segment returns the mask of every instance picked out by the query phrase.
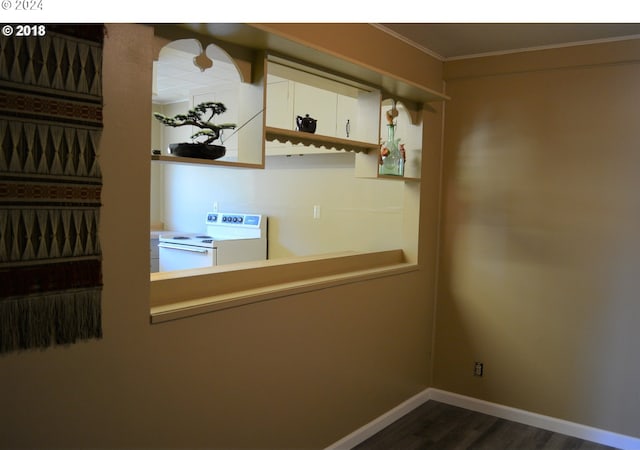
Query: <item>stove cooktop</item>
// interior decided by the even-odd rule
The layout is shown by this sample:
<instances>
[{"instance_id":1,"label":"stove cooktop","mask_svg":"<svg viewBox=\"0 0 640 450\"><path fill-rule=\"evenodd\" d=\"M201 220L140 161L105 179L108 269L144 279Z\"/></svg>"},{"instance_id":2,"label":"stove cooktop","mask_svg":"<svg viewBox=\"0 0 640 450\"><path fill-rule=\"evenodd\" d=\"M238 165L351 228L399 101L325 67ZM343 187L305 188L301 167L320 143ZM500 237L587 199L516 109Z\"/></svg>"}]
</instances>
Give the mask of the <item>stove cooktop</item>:
<instances>
[{"instance_id":1,"label":"stove cooktop","mask_svg":"<svg viewBox=\"0 0 640 450\"><path fill-rule=\"evenodd\" d=\"M159 241L175 245L194 246L213 248L216 242L233 240L252 239L266 239L266 224L261 214L227 213L213 213L207 213L205 224L207 225L206 231L196 232L168 232L159 234Z\"/></svg>"},{"instance_id":2,"label":"stove cooktop","mask_svg":"<svg viewBox=\"0 0 640 450\"><path fill-rule=\"evenodd\" d=\"M163 233L165 234L160 234L159 239L160 242L170 243L182 245L198 246L203 247L213 247L214 238L211 236L198 233Z\"/></svg>"}]
</instances>

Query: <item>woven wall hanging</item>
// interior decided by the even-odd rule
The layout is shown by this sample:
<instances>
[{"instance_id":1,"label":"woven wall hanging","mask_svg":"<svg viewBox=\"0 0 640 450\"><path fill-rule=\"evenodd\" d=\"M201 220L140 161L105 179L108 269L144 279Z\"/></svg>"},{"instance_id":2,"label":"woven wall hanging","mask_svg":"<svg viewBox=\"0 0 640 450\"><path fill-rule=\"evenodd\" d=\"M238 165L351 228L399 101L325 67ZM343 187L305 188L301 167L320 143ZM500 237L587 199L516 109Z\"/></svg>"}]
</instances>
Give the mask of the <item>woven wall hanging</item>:
<instances>
[{"instance_id":1,"label":"woven wall hanging","mask_svg":"<svg viewBox=\"0 0 640 450\"><path fill-rule=\"evenodd\" d=\"M98 234L101 188L102 184L97 152L102 126L102 48L105 28L101 25L47 25L44 36L18 37L0 36L0 353L74 343L79 340L102 338L101 311L101 254Z\"/></svg>"}]
</instances>

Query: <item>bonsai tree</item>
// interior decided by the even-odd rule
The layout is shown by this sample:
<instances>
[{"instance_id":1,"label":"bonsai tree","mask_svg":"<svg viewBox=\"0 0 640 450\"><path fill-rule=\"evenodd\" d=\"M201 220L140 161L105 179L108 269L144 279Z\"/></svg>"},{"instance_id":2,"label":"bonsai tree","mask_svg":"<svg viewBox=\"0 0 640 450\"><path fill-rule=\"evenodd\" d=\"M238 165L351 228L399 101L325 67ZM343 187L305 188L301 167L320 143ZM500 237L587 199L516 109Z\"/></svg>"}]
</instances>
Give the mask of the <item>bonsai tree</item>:
<instances>
[{"instance_id":1,"label":"bonsai tree","mask_svg":"<svg viewBox=\"0 0 640 450\"><path fill-rule=\"evenodd\" d=\"M231 123L215 124L211 122L214 117L225 112L226 108L224 104L219 102L203 102L191 109L185 114L179 114L172 117L168 117L160 113L153 113L154 117L166 126L177 127L189 125L195 126L202 129L192 135L191 139L195 139L202 136L206 136L206 138L202 143L208 145L220 138L221 131L225 129L236 129L236 124Z\"/></svg>"}]
</instances>

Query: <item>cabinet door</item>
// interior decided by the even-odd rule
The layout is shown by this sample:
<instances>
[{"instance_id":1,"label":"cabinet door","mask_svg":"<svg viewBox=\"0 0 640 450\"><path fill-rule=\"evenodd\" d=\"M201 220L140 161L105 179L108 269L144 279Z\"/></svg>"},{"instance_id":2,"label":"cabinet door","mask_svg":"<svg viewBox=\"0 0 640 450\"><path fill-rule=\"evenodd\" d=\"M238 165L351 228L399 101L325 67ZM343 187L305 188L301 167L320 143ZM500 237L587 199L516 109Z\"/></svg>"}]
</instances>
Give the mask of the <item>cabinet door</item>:
<instances>
[{"instance_id":1,"label":"cabinet door","mask_svg":"<svg viewBox=\"0 0 640 450\"><path fill-rule=\"evenodd\" d=\"M293 103L292 82L285 80L281 81L267 83L266 118L266 124L267 126L291 130L295 129L295 124L293 110Z\"/></svg>"},{"instance_id":2,"label":"cabinet door","mask_svg":"<svg viewBox=\"0 0 640 450\"><path fill-rule=\"evenodd\" d=\"M336 114L337 94L329 91L304 84L296 83L294 95L294 116L300 116L304 117L307 113L311 117L317 120L316 134L330 136L334 136L336 129Z\"/></svg>"},{"instance_id":3,"label":"cabinet door","mask_svg":"<svg viewBox=\"0 0 640 450\"><path fill-rule=\"evenodd\" d=\"M335 136L339 138L348 139L354 139L358 140L357 134L358 126L358 102L356 98L342 95L337 95L337 101L336 124Z\"/></svg>"},{"instance_id":4,"label":"cabinet door","mask_svg":"<svg viewBox=\"0 0 640 450\"><path fill-rule=\"evenodd\" d=\"M280 128L288 130L295 130L295 123L293 111L293 82L276 77L270 75L269 79L276 79L276 81L268 81L267 87L266 110L266 126ZM288 142L265 142L265 153L270 156L279 155L289 155L293 154L304 153L304 147L295 148Z\"/></svg>"}]
</instances>

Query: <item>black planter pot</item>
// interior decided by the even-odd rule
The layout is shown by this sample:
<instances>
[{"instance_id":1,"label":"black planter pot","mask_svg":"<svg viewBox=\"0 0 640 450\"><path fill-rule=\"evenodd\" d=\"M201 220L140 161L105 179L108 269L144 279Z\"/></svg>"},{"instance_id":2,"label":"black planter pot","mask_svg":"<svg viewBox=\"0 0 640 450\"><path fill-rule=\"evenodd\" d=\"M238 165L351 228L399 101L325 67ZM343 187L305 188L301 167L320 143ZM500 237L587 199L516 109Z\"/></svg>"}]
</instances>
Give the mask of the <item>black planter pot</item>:
<instances>
[{"instance_id":1,"label":"black planter pot","mask_svg":"<svg viewBox=\"0 0 640 450\"><path fill-rule=\"evenodd\" d=\"M226 149L224 146L200 143L178 143L169 145L170 151L173 155L183 157L209 159L217 159L222 157L226 154Z\"/></svg>"}]
</instances>

